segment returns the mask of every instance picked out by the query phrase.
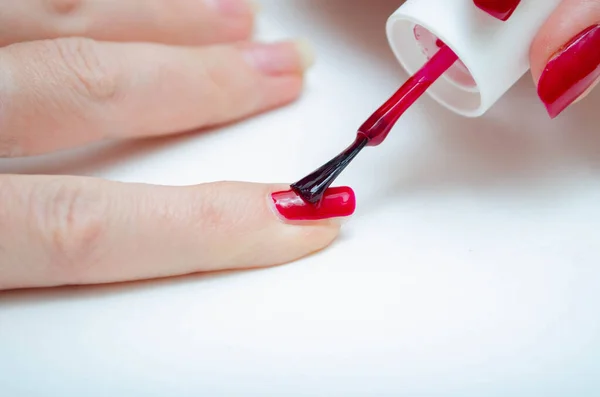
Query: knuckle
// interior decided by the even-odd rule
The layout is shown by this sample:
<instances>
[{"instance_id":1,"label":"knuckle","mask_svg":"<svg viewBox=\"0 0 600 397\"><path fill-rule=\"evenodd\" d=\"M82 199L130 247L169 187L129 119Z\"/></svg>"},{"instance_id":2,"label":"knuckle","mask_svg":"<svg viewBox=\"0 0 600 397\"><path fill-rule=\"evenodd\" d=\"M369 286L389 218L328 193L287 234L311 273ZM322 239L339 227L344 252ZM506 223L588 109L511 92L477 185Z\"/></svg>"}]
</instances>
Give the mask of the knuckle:
<instances>
[{"instance_id":1,"label":"knuckle","mask_svg":"<svg viewBox=\"0 0 600 397\"><path fill-rule=\"evenodd\" d=\"M34 208L30 213L36 214L37 218L33 224L43 231L42 244L51 265L63 271L66 279L75 279L89 267L100 261L103 251L107 227L106 218L107 203L99 189L92 189L83 182L67 183L56 181L43 186L43 191L31 192L36 196L31 198Z\"/></svg>"},{"instance_id":2,"label":"knuckle","mask_svg":"<svg viewBox=\"0 0 600 397\"><path fill-rule=\"evenodd\" d=\"M106 57L101 56L98 43L91 39L87 38L62 38L49 41L54 48L59 58L62 65L73 78L73 87L76 92L95 102L105 102L110 100L116 96L118 88L117 79L117 74L110 66Z\"/></svg>"}]
</instances>

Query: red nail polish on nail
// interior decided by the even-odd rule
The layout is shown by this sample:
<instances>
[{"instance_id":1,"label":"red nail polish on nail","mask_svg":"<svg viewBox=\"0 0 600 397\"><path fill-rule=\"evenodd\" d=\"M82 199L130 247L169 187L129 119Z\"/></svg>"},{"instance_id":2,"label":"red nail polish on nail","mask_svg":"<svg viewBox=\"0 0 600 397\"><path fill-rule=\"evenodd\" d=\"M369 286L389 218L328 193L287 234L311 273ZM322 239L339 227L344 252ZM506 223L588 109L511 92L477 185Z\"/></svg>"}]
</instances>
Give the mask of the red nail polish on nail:
<instances>
[{"instance_id":1,"label":"red nail polish on nail","mask_svg":"<svg viewBox=\"0 0 600 397\"><path fill-rule=\"evenodd\" d=\"M508 20L512 15L519 5L521 0L474 0L475 5L484 11L498 19L504 21Z\"/></svg>"},{"instance_id":2,"label":"red nail polish on nail","mask_svg":"<svg viewBox=\"0 0 600 397\"><path fill-rule=\"evenodd\" d=\"M573 39L556 55L550 60L542 74L538 84L538 95L546 107L551 118L555 118L557 116L580 97L600 76L600 25L595 25L583 31Z\"/></svg>"},{"instance_id":3,"label":"red nail polish on nail","mask_svg":"<svg viewBox=\"0 0 600 397\"><path fill-rule=\"evenodd\" d=\"M353 190L349 187L335 187L327 190L319 206L312 205L306 202L301 198L292 190L277 192L272 194L272 200L278 212L285 218L289 220L317 220L340 217L348 217L354 213L356 206L356 199Z\"/></svg>"}]
</instances>

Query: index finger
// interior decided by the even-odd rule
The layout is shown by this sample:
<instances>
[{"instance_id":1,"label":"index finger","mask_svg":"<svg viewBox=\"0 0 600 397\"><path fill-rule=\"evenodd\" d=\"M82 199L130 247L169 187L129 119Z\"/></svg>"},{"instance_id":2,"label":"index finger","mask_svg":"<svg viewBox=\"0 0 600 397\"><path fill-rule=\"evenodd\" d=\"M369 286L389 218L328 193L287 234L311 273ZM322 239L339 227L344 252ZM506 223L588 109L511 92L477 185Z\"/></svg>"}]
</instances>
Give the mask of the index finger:
<instances>
[{"instance_id":1,"label":"index finger","mask_svg":"<svg viewBox=\"0 0 600 397\"><path fill-rule=\"evenodd\" d=\"M30 176L0 176L0 200L7 205L0 206L0 289L7 289L118 282L182 275L196 272L272 266L290 262L328 246L338 234L340 226L338 218L350 216L355 210L355 196L350 188L330 189L319 209L308 205L290 191L281 192L285 185L224 182L185 187L172 187L121 183L81 177Z\"/></svg>"}]
</instances>

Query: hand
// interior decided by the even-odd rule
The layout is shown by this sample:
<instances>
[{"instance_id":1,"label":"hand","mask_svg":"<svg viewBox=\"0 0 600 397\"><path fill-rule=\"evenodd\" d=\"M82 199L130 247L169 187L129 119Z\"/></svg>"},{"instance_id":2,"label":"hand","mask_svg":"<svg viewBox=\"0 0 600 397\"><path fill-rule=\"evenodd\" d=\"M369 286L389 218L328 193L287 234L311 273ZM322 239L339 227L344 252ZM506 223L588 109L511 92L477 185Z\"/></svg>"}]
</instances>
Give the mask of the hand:
<instances>
[{"instance_id":1,"label":"hand","mask_svg":"<svg viewBox=\"0 0 600 397\"><path fill-rule=\"evenodd\" d=\"M292 102L301 92L304 72L312 61L308 46L297 42L262 44L250 41L255 9L245 0L57 0L50 1L20 0L0 4L0 94L0 157L31 156L103 140L172 134L233 121ZM319 209L309 207L282 185L224 182L188 187L169 187L129 184L79 177L0 175L0 289L114 282L177 275L203 271L277 265L303 257L328 245L339 232L338 218L350 215L354 209L354 195L349 188L333 189Z\"/></svg>"},{"instance_id":2,"label":"hand","mask_svg":"<svg viewBox=\"0 0 600 397\"><path fill-rule=\"evenodd\" d=\"M533 43L530 55L531 71L538 88L538 93L552 118L556 117L572 104L584 98L600 81L600 0L563 0L539 32ZM474 0L479 7L500 19L507 20L520 5L521 0Z\"/></svg>"}]
</instances>

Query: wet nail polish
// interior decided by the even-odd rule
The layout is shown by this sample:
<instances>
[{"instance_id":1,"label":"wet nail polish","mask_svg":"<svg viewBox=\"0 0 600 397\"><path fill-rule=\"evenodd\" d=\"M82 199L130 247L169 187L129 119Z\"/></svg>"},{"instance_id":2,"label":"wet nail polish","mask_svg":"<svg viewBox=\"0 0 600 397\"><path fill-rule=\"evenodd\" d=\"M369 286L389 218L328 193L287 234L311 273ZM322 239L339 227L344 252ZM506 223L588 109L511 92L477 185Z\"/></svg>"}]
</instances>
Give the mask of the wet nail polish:
<instances>
[{"instance_id":1,"label":"wet nail polish","mask_svg":"<svg viewBox=\"0 0 600 397\"><path fill-rule=\"evenodd\" d=\"M276 209L285 219L298 221L313 220L319 220L331 218L348 217L354 213L356 206L356 199L353 190L349 187L335 187L327 190L322 200L318 206L307 203L292 190L282 191L273 193L271 197Z\"/></svg>"},{"instance_id":2,"label":"wet nail polish","mask_svg":"<svg viewBox=\"0 0 600 397\"><path fill-rule=\"evenodd\" d=\"M538 85L538 95L546 107L551 118L555 118L587 91L600 77L600 25L594 25L584 30L561 49L548 63L540 78Z\"/></svg>"},{"instance_id":3,"label":"wet nail polish","mask_svg":"<svg viewBox=\"0 0 600 397\"><path fill-rule=\"evenodd\" d=\"M244 56L249 63L264 74L273 75L295 73L300 73L308 69L313 64L314 58L314 53L309 43L303 40L296 41L272 43L253 43L243 48Z\"/></svg>"},{"instance_id":4,"label":"wet nail polish","mask_svg":"<svg viewBox=\"0 0 600 397\"><path fill-rule=\"evenodd\" d=\"M484 11L496 18L503 21L507 21L512 15L519 5L521 0L474 0L475 5Z\"/></svg>"}]
</instances>

